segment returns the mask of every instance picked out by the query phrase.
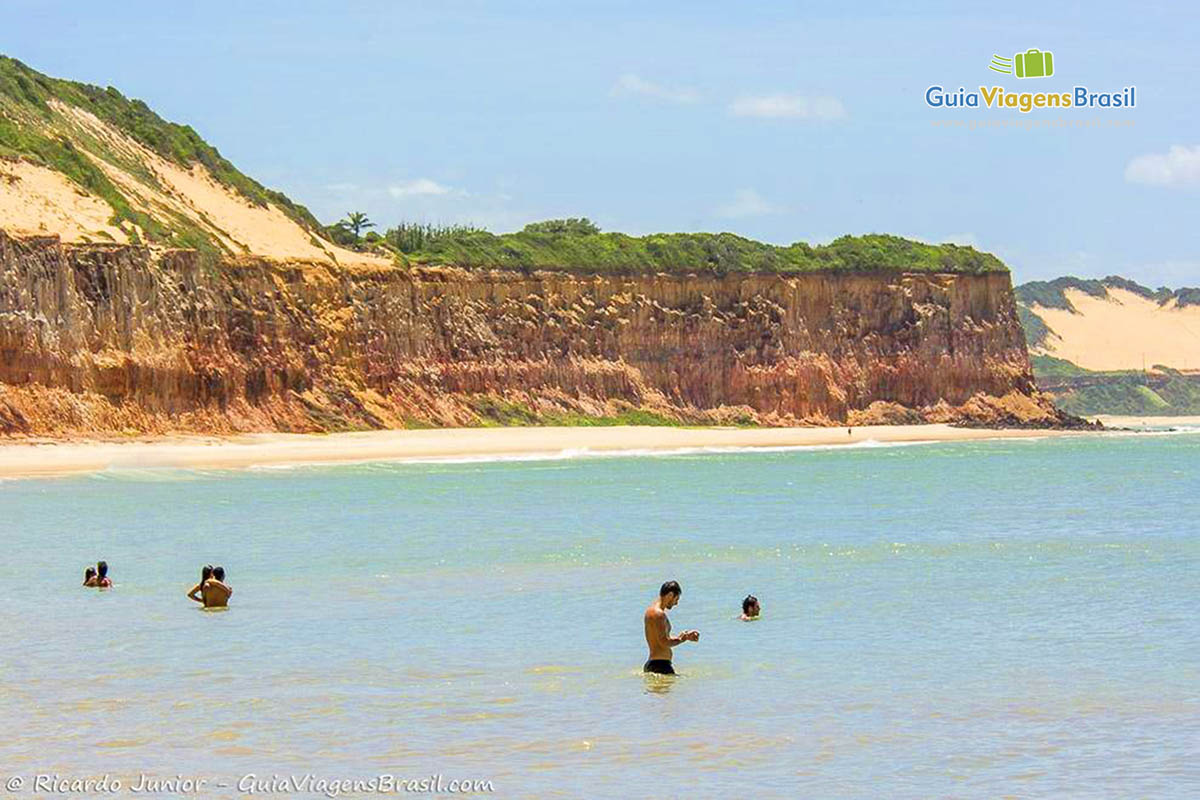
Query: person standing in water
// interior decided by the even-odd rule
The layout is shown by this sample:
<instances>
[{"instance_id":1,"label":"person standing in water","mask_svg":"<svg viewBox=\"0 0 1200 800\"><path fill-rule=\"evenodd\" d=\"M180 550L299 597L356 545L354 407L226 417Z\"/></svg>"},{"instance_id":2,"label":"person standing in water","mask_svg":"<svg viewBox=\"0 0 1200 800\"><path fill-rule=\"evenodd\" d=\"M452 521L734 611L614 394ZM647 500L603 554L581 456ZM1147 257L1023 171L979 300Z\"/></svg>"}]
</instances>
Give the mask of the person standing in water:
<instances>
[{"instance_id":1,"label":"person standing in water","mask_svg":"<svg viewBox=\"0 0 1200 800\"><path fill-rule=\"evenodd\" d=\"M98 561L96 569L96 581L94 585L99 588L108 588L112 587L112 583L111 579L107 577L108 566L106 561Z\"/></svg>"},{"instance_id":2,"label":"person standing in water","mask_svg":"<svg viewBox=\"0 0 1200 800\"><path fill-rule=\"evenodd\" d=\"M643 671L649 673L675 675L672 663L672 648L687 641L699 642L699 632L694 630L685 630L677 636L671 636L671 624L666 612L677 605L681 595L681 586L674 580L663 583L658 597L646 610L644 616L645 635L649 651L649 659L645 662Z\"/></svg>"},{"instance_id":3,"label":"person standing in water","mask_svg":"<svg viewBox=\"0 0 1200 800\"><path fill-rule=\"evenodd\" d=\"M206 565L202 567L201 580L187 594L188 598L207 606L203 597L203 589L205 582L211 578L213 569L212 565Z\"/></svg>"},{"instance_id":4,"label":"person standing in water","mask_svg":"<svg viewBox=\"0 0 1200 800\"><path fill-rule=\"evenodd\" d=\"M222 566L216 566L212 568L211 577L203 582L201 594L205 608L222 608L227 607L228 601L234 590L224 583L225 572Z\"/></svg>"}]
</instances>

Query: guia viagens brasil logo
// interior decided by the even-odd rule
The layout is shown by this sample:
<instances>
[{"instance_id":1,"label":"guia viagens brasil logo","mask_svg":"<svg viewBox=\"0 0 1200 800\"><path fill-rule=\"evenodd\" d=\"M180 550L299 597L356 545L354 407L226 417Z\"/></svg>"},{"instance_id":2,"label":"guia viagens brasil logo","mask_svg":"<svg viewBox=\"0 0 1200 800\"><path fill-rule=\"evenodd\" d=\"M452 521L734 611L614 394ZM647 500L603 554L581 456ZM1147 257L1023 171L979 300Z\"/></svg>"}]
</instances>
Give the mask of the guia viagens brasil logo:
<instances>
[{"instance_id":1,"label":"guia viagens brasil logo","mask_svg":"<svg viewBox=\"0 0 1200 800\"><path fill-rule=\"evenodd\" d=\"M932 108L975 108L995 110L1015 110L1025 114L1040 109L1115 109L1136 107L1136 87L1132 85L1113 91L1094 91L1084 85L1073 85L1070 90L1050 91L1028 91L1014 92L997 85L970 90L960 86L957 90L947 90L941 85L932 85L925 91L925 102ZM993 55L987 67L992 71L1013 76L1019 79L1036 79L1049 78L1055 75L1056 63L1052 52L1031 48L1010 56Z\"/></svg>"}]
</instances>

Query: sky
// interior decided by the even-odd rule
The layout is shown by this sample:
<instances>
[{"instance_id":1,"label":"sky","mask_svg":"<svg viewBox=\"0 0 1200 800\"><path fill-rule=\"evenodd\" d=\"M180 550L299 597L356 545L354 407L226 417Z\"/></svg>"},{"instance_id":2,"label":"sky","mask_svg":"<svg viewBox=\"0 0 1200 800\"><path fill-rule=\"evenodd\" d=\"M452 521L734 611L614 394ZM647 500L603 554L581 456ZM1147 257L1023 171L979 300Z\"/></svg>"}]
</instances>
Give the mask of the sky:
<instances>
[{"instance_id":1,"label":"sky","mask_svg":"<svg viewBox=\"0 0 1200 800\"><path fill-rule=\"evenodd\" d=\"M843 234L892 233L931 242L950 241L993 252L1012 268L1015 280L1122 275L1152 286L1200 286L1200 112L1196 107L1200 5L1179 3L1065 4L864 3L849 11L829 3L519 0L408 2L270 0L91 3L1 0L0 50L47 74L121 89L172 121L189 124L245 173L308 206L324 223L361 209L382 229L403 221L476 224L500 233L546 217L587 216L605 229L638 234L666 231L728 231L772 243L825 243ZM1117 91L1136 85L1136 108L1087 110L931 109L924 98L931 84L948 89L1000 86L1011 92ZM1053 52L1055 75L1034 80L988 70L993 54L1008 58L1033 48ZM1016 128L1014 121L1070 119L1070 127Z\"/></svg>"}]
</instances>

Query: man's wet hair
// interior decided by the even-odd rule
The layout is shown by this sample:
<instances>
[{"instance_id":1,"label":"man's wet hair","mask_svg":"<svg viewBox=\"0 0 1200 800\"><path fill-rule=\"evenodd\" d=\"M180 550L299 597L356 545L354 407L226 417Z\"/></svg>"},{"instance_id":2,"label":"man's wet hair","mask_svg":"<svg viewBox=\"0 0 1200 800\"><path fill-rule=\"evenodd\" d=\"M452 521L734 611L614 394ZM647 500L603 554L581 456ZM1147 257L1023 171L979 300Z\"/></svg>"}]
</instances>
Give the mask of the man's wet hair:
<instances>
[{"instance_id":1,"label":"man's wet hair","mask_svg":"<svg viewBox=\"0 0 1200 800\"><path fill-rule=\"evenodd\" d=\"M752 595L747 595L742 602L742 606L743 614L748 614L751 607L752 606L758 605L758 599Z\"/></svg>"},{"instance_id":2,"label":"man's wet hair","mask_svg":"<svg viewBox=\"0 0 1200 800\"><path fill-rule=\"evenodd\" d=\"M223 566L215 566L212 570L212 577L219 581L223 581L225 577L225 571Z\"/></svg>"},{"instance_id":3,"label":"man's wet hair","mask_svg":"<svg viewBox=\"0 0 1200 800\"><path fill-rule=\"evenodd\" d=\"M106 577L108 566L106 561L99 561L97 564L97 575L100 579Z\"/></svg>"},{"instance_id":4,"label":"man's wet hair","mask_svg":"<svg viewBox=\"0 0 1200 800\"><path fill-rule=\"evenodd\" d=\"M660 591L660 597L670 594L681 595L682 590L678 582L673 580L671 580L662 584Z\"/></svg>"}]
</instances>

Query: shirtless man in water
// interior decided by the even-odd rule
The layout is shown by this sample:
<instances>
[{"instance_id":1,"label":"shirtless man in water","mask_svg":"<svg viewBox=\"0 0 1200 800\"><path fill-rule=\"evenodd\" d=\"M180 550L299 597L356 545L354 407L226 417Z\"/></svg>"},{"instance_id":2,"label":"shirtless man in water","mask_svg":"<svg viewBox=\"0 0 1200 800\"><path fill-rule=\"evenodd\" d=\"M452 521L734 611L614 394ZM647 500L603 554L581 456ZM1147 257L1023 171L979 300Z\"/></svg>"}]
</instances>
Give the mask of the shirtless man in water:
<instances>
[{"instance_id":1,"label":"shirtless man in water","mask_svg":"<svg viewBox=\"0 0 1200 800\"><path fill-rule=\"evenodd\" d=\"M699 632L694 630L685 630L675 637L671 636L671 625L666 612L678 603L682 590L676 581L668 581L662 585L658 598L646 609L644 616L645 635L649 651L649 657L644 666L644 672L671 675L675 674L672 664L672 647L687 641L699 642Z\"/></svg>"},{"instance_id":2,"label":"shirtless man in water","mask_svg":"<svg viewBox=\"0 0 1200 800\"><path fill-rule=\"evenodd\" d=\"M211 577L203 582L201 588L202 601L205 608L222 608L227 607L228 601L234 590L224 583L225 572L222 566L212 567Z\"/></svg>"}]
</instances>

